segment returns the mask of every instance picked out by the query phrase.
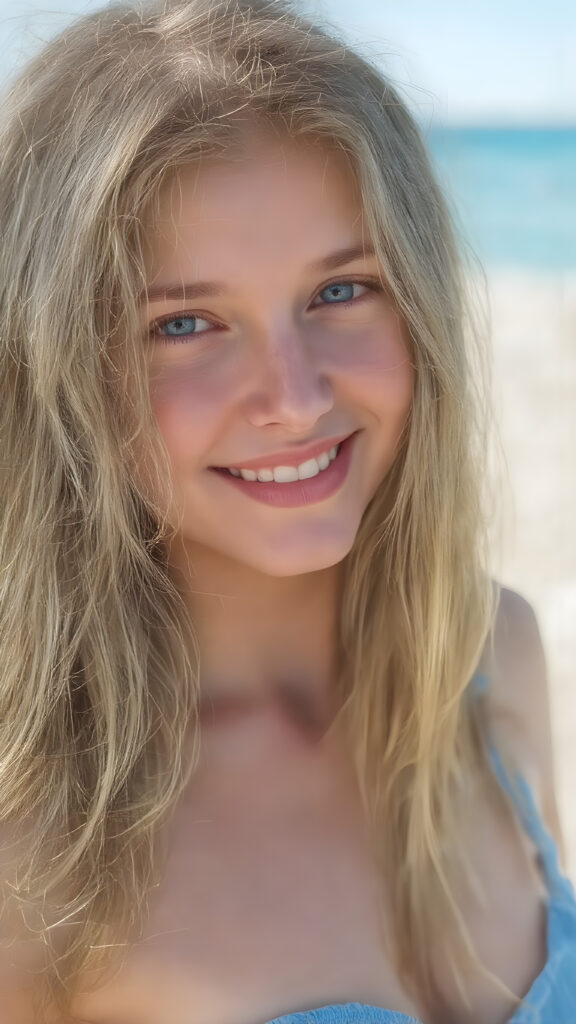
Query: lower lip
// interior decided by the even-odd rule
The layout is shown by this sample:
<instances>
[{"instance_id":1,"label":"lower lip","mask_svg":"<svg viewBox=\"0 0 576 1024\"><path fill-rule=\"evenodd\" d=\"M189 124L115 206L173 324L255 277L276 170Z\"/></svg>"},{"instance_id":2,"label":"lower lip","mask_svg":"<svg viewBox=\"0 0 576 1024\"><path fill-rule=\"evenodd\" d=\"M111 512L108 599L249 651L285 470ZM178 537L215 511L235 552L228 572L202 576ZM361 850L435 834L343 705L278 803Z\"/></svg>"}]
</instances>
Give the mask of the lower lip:
<instances>
[{"instance_id":1,"label":"lower lip","mask_svg":"<svg viewBox=\"0 0 576 1024\"><path fill-rule=\"evenodd\" d=\"M218 475L221 479L255 500L268 505L285 508L294 508L314 504L327 499L337 492L343 484L348 474L354 443L359 432L358 431L341 443L337 456L330 464L328 468L309 479L283 483L269 483L257 481L247 481L240 477L236 477L222 470L211 467L210 471Z\"/></svg>"}]
</instances>

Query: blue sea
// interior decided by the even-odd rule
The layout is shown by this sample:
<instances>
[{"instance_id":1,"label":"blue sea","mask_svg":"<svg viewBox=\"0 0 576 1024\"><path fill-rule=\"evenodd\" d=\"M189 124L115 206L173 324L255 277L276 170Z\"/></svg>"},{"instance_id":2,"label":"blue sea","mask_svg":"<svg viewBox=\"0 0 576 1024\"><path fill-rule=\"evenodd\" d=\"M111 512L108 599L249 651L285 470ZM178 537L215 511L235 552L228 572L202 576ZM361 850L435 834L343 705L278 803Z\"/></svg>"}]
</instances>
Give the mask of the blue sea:
<instances>
[{"instance_id":1,"label":"blue sea","mask_svg":"<svg viewBox=\"0 0 576 1024\"><path fill-rule=\"evenodd\" d=\"M423 130L443 188L457 214L458 225L468 244L487 269L504 268L527 268L546 271L576 270L576 128L478 127L443 127Z\"/></svg>"}]
</instances>

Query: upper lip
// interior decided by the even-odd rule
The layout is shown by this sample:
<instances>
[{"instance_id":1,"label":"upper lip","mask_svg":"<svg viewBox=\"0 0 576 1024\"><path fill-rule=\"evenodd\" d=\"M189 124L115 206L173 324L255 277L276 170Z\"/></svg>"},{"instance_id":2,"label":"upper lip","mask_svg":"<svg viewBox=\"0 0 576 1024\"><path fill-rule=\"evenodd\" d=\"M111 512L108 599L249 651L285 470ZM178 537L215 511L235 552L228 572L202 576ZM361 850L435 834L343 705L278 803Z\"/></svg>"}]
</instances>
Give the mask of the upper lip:
<instances>
[{"instance_id":1,"label":"upper lip","mask_svg":"<svg viewBox=\"0 0 576 1024\"><path fill-rule=\"evenodd\" d=\"M224 466L216 468L255 469L277 467L282 466L295 467L309 460L318 456L323 452L327 452L351 435L346 434L330 438L320 439L313 444L260 456L255 459L248 459L235 463L228 463Z\"/></svg>"}]
</instances>

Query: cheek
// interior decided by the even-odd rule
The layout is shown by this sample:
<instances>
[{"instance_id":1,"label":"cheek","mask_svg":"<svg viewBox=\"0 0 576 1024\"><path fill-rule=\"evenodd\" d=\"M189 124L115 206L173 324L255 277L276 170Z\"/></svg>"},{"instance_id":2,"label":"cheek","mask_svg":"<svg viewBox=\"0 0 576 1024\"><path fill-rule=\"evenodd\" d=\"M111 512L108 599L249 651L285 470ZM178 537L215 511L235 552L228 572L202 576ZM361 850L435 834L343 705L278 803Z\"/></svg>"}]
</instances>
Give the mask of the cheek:
<instances>
[{"instance_id":1,"label":"cheek","mask_svg":"<svg viewBox=\"0 0 576 1024\"><path fill-rule=\"evenodd\" d=\"M387 329L372 329L359 333L356 338L353 353L349 353L349 362L347 376L351 386L359 391L357 396L392 422L397 418L405 419L411 406L414 388L415 372L408 345L404 338L402 328L394 323Z\"/></svg>"},{"instance_id":2,"label":"cheek","mask_svg":"<svg viewBox=\"0 0 576 1024\"><path fill-rule=\"evenodd\" d=\"M202 449L228 400L221 383L180 367L157 373L150 383L150 398L152 410L158 426L173 460L177 462L181 458L191 459L195 449Z\"/></svg>"}]
</instances>

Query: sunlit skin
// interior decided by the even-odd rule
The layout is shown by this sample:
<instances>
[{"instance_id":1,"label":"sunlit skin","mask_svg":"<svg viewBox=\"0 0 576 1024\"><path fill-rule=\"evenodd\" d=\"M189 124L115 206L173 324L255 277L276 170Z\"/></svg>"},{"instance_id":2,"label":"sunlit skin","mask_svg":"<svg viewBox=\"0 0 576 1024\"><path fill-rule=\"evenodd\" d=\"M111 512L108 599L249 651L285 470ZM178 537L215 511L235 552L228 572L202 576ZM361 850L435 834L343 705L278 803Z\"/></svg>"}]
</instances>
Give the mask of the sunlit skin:
<instances>
[{"instance_id":1,"label":"sunlit skin","mask_svg":"<svg viewBox=\"0 0 576 1024\"><path fill-rule=\"evenodd\" d=\"M327 714L338 666L337 635L343 561L351 549L365 509L392 464L410 409L415 379L404 326L379 278L376 258L370 255L356 183L343 154L285 140L252 139L242 160L211 160L181 170L165 183L148 236L148 301L143 304L143 319L154 335L149 365L152 408L169 454L176 495L168 516L179 532L169 556L199 632L202 692L209 695L233 694L267 707L286 687ZM261 466L275 465L270 454L303 443L359 431L349 475L338 493L316 504L284 510L255 502L208 469L261 457ZM334 269L310 269L335 253L356 247L360 252ZM221 291L188 298L183 289L199 282L218 282Z\"/></svg>"}]
</instances>

